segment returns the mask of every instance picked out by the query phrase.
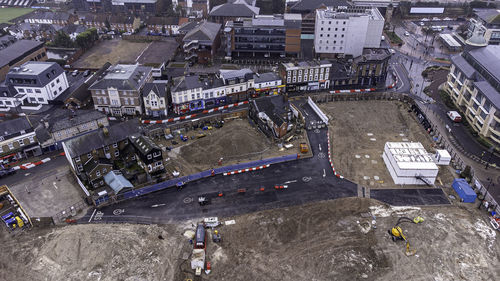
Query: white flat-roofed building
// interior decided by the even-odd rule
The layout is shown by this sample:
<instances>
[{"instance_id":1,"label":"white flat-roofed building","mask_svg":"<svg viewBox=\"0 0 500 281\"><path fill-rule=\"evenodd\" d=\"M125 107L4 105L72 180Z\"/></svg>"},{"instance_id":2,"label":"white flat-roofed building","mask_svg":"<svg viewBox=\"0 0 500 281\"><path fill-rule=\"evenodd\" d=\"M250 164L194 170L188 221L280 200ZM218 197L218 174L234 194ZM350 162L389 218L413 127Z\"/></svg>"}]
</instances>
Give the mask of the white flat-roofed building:
<instances>
[{"instance_id":1,"label":"white flat-roofed building","mask_svg":"<svg viewBox=\"0 0 500 281\"><path fill-rule=\"evenodd\" d=\"M326 9L317 9L316 14L314 40L314 52L321 57L332 57L336 55L351 55L355 57L362 55L363 48L379 48L384 25L384 18L376 8L369 9L365 9L358 7L329 7Z\"/></svg>"},{"instance_id":2,"label":"white flat-roofed building","mask_svg":"<svg viewBox=\"0 0 500 281\"><path fill-rule=\"evenodd\" d=\"M433 157L427 152L421 143L417 142L387 142L384 148L383 159L395 184L418 185L422 185L426 184L430 185L434 184L438 172L438 168Z\"/></svg>"}]
</instances>

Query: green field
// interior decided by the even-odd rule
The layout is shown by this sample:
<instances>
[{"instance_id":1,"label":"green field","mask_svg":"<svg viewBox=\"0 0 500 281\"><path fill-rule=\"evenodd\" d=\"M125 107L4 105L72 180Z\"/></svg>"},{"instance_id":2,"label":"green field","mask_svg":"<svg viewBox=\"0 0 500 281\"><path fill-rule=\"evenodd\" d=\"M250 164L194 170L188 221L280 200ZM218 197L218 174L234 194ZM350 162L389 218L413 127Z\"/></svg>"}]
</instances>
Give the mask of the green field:
<instances>
[{"instance_id":1,"label":"green field","mask_svg":"<svg viewBox=\"0 0 500 281\"><path fill-rule=\"evenodd\" d=\"M7 23L11 20L15 18L31 12L34 9L28 8L0 8L0 23Z\"/></svg>"}]
</instances>

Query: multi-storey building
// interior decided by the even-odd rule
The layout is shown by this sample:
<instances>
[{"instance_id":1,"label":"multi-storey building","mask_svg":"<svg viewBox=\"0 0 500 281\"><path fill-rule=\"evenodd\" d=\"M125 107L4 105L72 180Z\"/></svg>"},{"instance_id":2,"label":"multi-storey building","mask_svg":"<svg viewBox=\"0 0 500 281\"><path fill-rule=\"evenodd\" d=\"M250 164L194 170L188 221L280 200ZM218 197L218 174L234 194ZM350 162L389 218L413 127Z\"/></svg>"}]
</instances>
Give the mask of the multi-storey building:
<instances>
[{"instance_id":1,"label":"multi-storey building","mask_svg":"<svg viewBox=\"0 0 500 281\"><path fill-rule=\"evenodd\" d=\"M254 74L254 83L255 93L254 97L261 95L276 95L280 93L284 92L285 86L282 82L281 78L277 74L273 72L267 72L269 73Z\"/></svg>"},{"instance_id":2,"label":"multi-storey building","mask_svg":"<svg viewBox=\"0 0 500 281\"><path fill-rule=\"evenodd\" d=\"M17 119L0 122L0 166L11 166L23 158L40 155L41 151L35 131L27 117L22 117Z\"/></svg>"},{"instance_id":3,"label":"multi-storey building","mask_svg":"<svg viewBox=\"0 0 500 281\"><path fill-rule=\"evenodd\" d=\"M101 12L110 13L114 13L141 14L154 14L162 11L162 6L160 0L73 0L73 4L76 10L81 11Z\"/></svg>"},{"instance_id":4,"label":"multi-storey building","mask_svg":"<svg viewBox=\"0 0 500 281\"><path fill-rule=\"evenodd\" d=\"M332 63L331 78L331 85L334 89L351 88L360 88L385 87L385 82L387 77L388 71L389 60L391 56L390 52L384 48L379 48L377 49L364 49L362 55L351 60L338 60Z\"/></svg>"},{"instance_id":5,"label":"multi-storey building","mask_svg":"<svg viewBox=\"0 0 500 281\"><path fill-rule=\"evenodd\" d=\"M330 7L326 9L317 9L316 14L314 44L314 49L316 54L321 57L332 57L348 55L355 57L362 55L363 48L379 48L384 24L384 19L377 8L367 9L356 7L346 8L348 7Z\"/></svg>"},{"instance_id":6,"label":"multi-storey building","mask_svg":"<svg viewBox=\"0 0 500 281\"><path fill-rule=\"evenodd\" d=\"M207 108L224 104L227 102L236 102L244 100L255 93L254 86L254 73L249 69L243 69L241 70L221 70L217 76L210 76L192 75L181 77L175 80L174 85L171 90L172 100L174 111L178 114Z\"/></svg>"},{"instance_id":7,"label":"multi-storey building","mask_svg":"<svg viewBox=\"0 0 500 281\"><path fill-rule=\"evenodd\" d=\"M283 15L257 15L253 18L239 18L233 21L228 21L224 30L226 34L226 44L227 56L231 56L233 59L240 58L279 58L287 55L296 57L300 52L300 38L301 14L285 14Z\"/></svg>"},{"instance_id":8,"label":"multi-storey building","mask_svg":"<svg viewBox=\"0 0 500 281\"><path fill-rule=\"evenodd\" d=\"M101 79L97 81L89 87L94 103L94 108L114 116L131 115L142 114L142 105L141 90L147 82L152 80L151 67L136 65L131 65L119 64L110 68L105 76Z\"/></svg>"},{"instance_id":9,"label":"multi-storey building","mask_svg":"<svg viewBox=\"0 0 500 281\"><path fill-rule=\"evenodd\" d=\"M481 136L489 140L496 145L500 145L500 46L492 45L486 46L486 41L476 34L466 42L468 43L463 53L452 57L452 63L445 88L453 101L458 107L467 121L470 123L472 128Z\"/></svg>"},{"instance_id":10,"label":"multi-storey building","mask_svg":"<svg viewBox=\"0 0 500 281\"><path fill-rule=\"evenodd\" d=\"M24 103L35 104L47 104L54 100L66 90L69 86L68 80L64 71L60 65L54 62L39 62L31 61L25 63L19 67L12 67L6 77L6 83L14 88L18 94L18 100Z\"/></svg>"},{"instance_id":11,"label":"multi-storey building","mask_svg":"<svg viewBox=\"0 0 500 281\"><path fill-rule=\"evenodd\" d=\"M351 7L351 4L345 0L301 0L299 1L293 1L296 3L290 4L289 12L293 13L297 13L302 15L302 19L301 34L303 35L303 39L313 39L315 31L315 25L316 9L324 9L327 7Z\"/></svg>"},{"instance_id":12,"label":"multi-storey building","mask_svg":"<svg viewBox=\"0 0 500 281\"><path fill-rule=\"evenodd\" d=\"M500 44L500 10L496 9L474 9L475 19L470 19L469 27L468 28L469 36L471 36L476 28L480 29L481 33L482 33L489 44L496 45ZM480 23L480 25L477 24Z\"/></svg>"},{"instance_id":13,"label":"multi-storey building","mask_svg":"<svg viewBox=\"0 0 500 281\"><path fill-rule=\"evenodd\" d=\"M164 171L162 149L157 145L149 138L140 134L136 134L129 137L130 142L134 146L135 150L136 158L138 163L147 173L152 175Z\"/></svg>"},{"instance_id":14,"label":"multi-storey building","mask_svg":"<svg viewBox=\"0 0 500 281\"><path fill-rule=\"evenodd\" d=\"M148 116L157 117L163 117L167 116L168 108L168 99L166 90L167 86L166 81L155 81L152 83L146 83L142 90L142 94L143 98L145 111L144 114Z\"/></svg>"},{"instance_id":15,"label":"multi-storey building","mask_svg":"<svg viewBox=\"0 0 500 281\"><path fill-rule=\"evenodd\" d=\"M199 25L192 29L184 36L183 41L183 49L186 55L186 60L190 60L195 61L202 64L207 63L212 61L215 54L220 45L220 36L219 32L221 27L221 24L204 21L198 24Z\"/></svg>"},{"instance_id":16,"label":"multi-storey building","mask_svg":"<svg viewBox=\"0 0 500 281\"><path fill-rule=\"evenodd\" d=\"M279 67L279 73L283 81L286 85L287 91L300 91L311 90L328 89L330 85L330 71L332 64L327 60L319 61L313 60L315 61L304 61L296 63L291 62L289 63L282 63Z\"/></svg>"}]
</instances>

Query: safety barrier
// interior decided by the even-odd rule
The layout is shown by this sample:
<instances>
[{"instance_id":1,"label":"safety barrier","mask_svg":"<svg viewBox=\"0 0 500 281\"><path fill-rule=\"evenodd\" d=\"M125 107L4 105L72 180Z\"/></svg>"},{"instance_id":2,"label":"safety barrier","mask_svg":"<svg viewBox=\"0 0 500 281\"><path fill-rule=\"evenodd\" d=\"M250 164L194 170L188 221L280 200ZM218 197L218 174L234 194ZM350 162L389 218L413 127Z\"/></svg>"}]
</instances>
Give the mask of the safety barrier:
<instances>
[{"instance_id":1,"label":"safety barrier","mask_svg":"<svg viewBox=\"0 0 500 281\"><path fill-rule=\"evenodd\" d=\"M326 126L328 123L328 119L327 117L315 103L311 98L312 97L308 97L308 103L310 106L320 118L325 124Z\"/></svg>"},{"instance_id":2,"label":"safety barrier","mask_svg":"<svg viewBox=\"0 0 500 281\"><path fill-rule=\"evenodd\" d=\"M376 91L376 88L368 88L366 89L356 89L338 90L333 90L329 92L333 94L344 93L355 93L368 92L372 92Z\"/></svg>"},{"instance_id":3,"label":"safety barrier","mask_svg":"<svg viewBox=\"0 0 500 281\"><path fill-rule=\"evenodd\" d=\"M142 120L143 125L144 124L162 124L174 122L179 121L186 120L205 114L207 114L231 108L240 106L246 104L248 104L248 101L244 101L242 102L236 103L223 106L202 111L201 113L197 113L173 118L161 120Z\"/></svg>"},{"instance_id":4,"label":"safety barrier","mask_svg":"<svg viewBox=\"0 0 500 281\"><path fill-rule=\"evenodd\" d=\"M237 170L229 172L227 172L223 173L224 176L237 174L246 172L258 170L270 167L270 164L268 164L266 165L259 166L257 167L249 168L241 170Z\"/></svg>"},{"instance_id":5,"label":"safety barrier","mask_svg":"<svg viewBox=\"0 0 500 281\"><path fill-rule=\"evenodd\" d=\"M333 162L331 156L330 140L329 135L329 130L327 130L327 134L328 148L328 154L329 162L333 172L336 177L341 178L343 179L344 177L338 173L336 171L334 167Z\"/></svg>"},{"instance_id":6,"label":"safety barrier","mask_svg":"<svg viewBox=\"0 0 500 281\"><path fill-rule=\"evenodd\" d=\"M292 154L283 156L253 161L246 163L236 164L208 170L198 173L182 177L169 180L139 189L130 191L124 193L119 196L119 200L123 200L132 198L140 196L165 189L171 187L177 186L181 186L187 183L218 174L230 173L236 171L250 169L261 166L265 166L269 167L269 165L284 162L295 160L299 158L299 154Z\"/></svg>"},{"instance_id":7,"label":"safety barrier","mask_svg":"<svg viewBox=\"0 0 500 281\"><path fill-rule=\"evenodd\" d=\"M17 166L13 167L14 170L20 170L18 169L26 170L37 166L48 162L52 159L50 158L46 158L41 160L40 161L27 163Z\"/></svg>"}]
</instances>

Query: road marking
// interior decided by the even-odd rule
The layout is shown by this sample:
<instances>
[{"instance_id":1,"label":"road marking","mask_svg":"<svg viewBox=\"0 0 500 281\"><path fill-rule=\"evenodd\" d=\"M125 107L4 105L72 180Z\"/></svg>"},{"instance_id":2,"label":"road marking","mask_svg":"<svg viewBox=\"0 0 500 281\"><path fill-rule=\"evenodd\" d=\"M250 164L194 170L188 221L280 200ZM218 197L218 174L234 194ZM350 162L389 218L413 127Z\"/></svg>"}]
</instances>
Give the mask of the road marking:
<instances>
[{"instance_id":1,"label":"road marking","mask_svg":"<svg viewBox=\"0 0 500 281\"><path fill-rule=\"evenodd\" d=\"M53 182L53 186L54 186L56 190L58 189L56 183L57 182Z\"/></svg>"},{"instance_id":2,"label":"road marking","mask_svg":"<svg viewBox=\"0 0 500 281\"><path fill-rule=\"evenodd\" d=\"M322 150L321 145L322 144L318 144L319 148L319 152L320 151Z\"/></svg>"},{"instance_id":3,"label":"road marking","mask_svg":"<svg viewBox=\"0 0 500 281\"><path fill-rule=\"evenodd\" d=\"M123 209L115 209L113 212L114 215L119 215L125 212L125 210Z\"/></svg>"},{"instance_id":4,"label":"road marking","mask_svg":"<svg viewBox=\"0 0 500 281\"><path fill-rule=\"evenodd\" d=\"M326 172L324 168L323 171L323 177L326 177Z\"/></svg>"},{"instance_id":5,"label":"road marking","mask_svg":"<svg viewBox=\"0 0 500 281\"><path fill-rule=\"evenodd\" d=\"M161 204L155 204L151 206L151 208L155 208L167 205L163 203Z\"/></svg>"},{"instance_id":6,"label":"road marking","mask_svg":"<svg viewBox=\"0 0 500 281\"><path fill-rule=\"evenodd\" d=\"M91 221L97 210L98 209L94 209L94 210L88 222L92 222Z\"/></svg>"},{"instance_id":7,"label":"road marking","mask_svg":"<svg viewBox=\"0 0 500 281\"><path fill-rule=\"evenodd\" d=\"M296 180L293 180L289 181L283 183L285 184L294 183L298 181Z\"/></svg>"}]
</instances>

